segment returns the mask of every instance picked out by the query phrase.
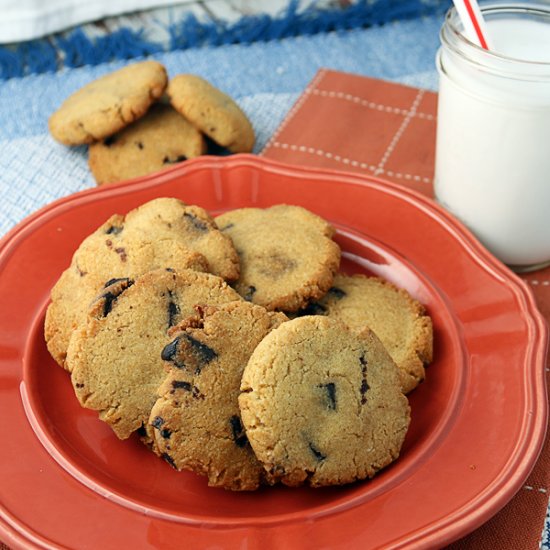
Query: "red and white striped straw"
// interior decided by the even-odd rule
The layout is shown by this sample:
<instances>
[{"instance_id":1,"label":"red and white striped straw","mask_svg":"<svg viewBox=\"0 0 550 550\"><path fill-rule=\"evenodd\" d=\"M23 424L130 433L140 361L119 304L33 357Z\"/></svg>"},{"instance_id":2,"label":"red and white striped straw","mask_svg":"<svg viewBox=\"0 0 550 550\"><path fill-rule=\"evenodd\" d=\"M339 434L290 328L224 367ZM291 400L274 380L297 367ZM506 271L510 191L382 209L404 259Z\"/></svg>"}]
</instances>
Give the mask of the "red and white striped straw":
<instances>
[{"instance_id":1,"label":"red and white striped straw","mask_svg":"<svg viewBox=\"0 0 550 550\"><path fill-rule=\"evenodd\" d=\"M464 32L467 38L478 45L487 50L491 49L490 41L488 35L487 28L478 4L476 0L453 0L456 9L464 27Z\"/></svg>"}]
</instances>

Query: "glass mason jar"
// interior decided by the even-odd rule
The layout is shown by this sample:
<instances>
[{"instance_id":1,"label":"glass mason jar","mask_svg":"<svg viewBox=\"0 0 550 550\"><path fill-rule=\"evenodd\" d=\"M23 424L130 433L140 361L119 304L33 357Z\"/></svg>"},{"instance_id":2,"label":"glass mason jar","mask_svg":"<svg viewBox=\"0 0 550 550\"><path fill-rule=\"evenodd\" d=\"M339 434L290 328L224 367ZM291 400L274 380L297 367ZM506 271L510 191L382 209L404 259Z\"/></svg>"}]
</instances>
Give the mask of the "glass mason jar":
<instances>
[{"instance_id":1,"label":"glass mason jar","mask_svg":"<svg viewBox=\"0 0 550 550\"><path fill-rule=\"evenodd\" d=\"M493 45L491 51L484 50L466 38L458 15L454 7L448 12L440 34L441 46L437 55L437 65L440 77L438 108L435 177L435 194L438 201L464 223L494 255L517 271L535 269L550 262L550 3L521 1L503 2L490 1L480 5Z\"/></svg>"}]
</instances>

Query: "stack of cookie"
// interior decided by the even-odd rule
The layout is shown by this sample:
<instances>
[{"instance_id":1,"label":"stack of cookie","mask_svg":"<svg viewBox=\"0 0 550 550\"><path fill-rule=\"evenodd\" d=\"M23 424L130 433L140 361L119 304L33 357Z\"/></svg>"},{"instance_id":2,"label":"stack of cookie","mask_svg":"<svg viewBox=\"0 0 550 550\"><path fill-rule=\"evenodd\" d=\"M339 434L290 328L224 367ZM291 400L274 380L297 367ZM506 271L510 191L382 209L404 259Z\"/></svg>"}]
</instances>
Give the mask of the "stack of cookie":
<instances>
[{"instance_id":1,"label":"stack of cookie","mask_svg":"<svg viewBox=\"0 0 550 550\"><path fill-rule=\"evenodd\" d=\"M235 490L252 490L266 484L325 486L368 478L397 458L411 419L406 395L424 378L424 367L432 358L432 324L421 305L403 291L377 278L339 274L340 251L330 224L299 206L278 205L267 209L247 208L227 212L214 220L203 209L163 197L150 202L123 216L114 215L83 242L53 290L45 325L46 342L53 357L70 372L75 394L83 406L95 410L122 440L137 432L151 449L178 470L190 470L207 476L210 485Z\"/></svg>"},{"instance_id":2,"label":"stack of cookie","mask_svg":"<svg viewBox=\"0 0 550 550\"><path fill-rule=\"evenodd\" d=\"M177 75L169 81L164 66L156 61L145 61L130 65L93 81L71 95L49 119L49 129L54 138L67 146L89 144L89 166L98 184L110 183L153 173L174 164L207 153L207 139L232 153L251 152L255 139L253 127L244 113L232 99L199 76L188 74Z\"/></svg>"}]
</instances>

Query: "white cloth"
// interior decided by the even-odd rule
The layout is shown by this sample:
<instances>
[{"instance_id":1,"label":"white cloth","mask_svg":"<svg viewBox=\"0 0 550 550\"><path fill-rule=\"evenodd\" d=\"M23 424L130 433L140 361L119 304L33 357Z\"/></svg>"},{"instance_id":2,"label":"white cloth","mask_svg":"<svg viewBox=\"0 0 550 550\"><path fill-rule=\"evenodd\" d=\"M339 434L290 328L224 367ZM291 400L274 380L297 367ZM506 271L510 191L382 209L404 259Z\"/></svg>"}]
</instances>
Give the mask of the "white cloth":
<instances>
[{"instance_id":1,"label":"white cloth","mask_svg":"<svg viewBox=\"0 0 550 550\"><path fill-rule=\"evenodd\" d=\"M76 25L101 19L105 17L163 6L178 3L178 0L18 0L0 0L0 43L5 44L18 42L42 37L48 34L67 29Z\"/></svg>"}]
</instances>

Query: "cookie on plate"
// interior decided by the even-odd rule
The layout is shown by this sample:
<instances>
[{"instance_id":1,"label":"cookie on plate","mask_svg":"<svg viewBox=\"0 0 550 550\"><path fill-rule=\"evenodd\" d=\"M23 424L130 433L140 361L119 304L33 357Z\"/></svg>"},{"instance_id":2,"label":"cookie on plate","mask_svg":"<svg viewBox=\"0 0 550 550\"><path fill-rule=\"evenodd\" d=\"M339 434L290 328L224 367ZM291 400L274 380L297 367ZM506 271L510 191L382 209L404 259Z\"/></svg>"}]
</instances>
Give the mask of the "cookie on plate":
<instances>
[{"instance_id":1,"label":"cookie on plate","mask_svg":"<svg viewBox=\"0 0 550 550\"><path fill-rule=\"evenodd\" d=\"M341 320L353 329L361 330L366 326L373 330L382 342L398 367L403 391L407 393L414 389L425 377L425 366L432 362L433 350L433 332L431 319L426 313L425 308L405 291L382 279L358 274L350 276L339 273L335 278L332 287L322 299L309 305L302 313L327 315Z\"/></svg>"},{"instance_id":2,"label":"cookie on plate","mask_svg":"<svg viewBox=\"0 0 550 550\"><path fill-rule=\"evenodd\" d=\"M210 274L188 271L175 272L164 269L150 272L136 279L119 279L112 282L91 306L87 320L72 336L67 353L67 360L73 386L79 402L85 407L99 412L99 417L109 425L120 439L125 439L148 422L151 409L157 397L156 392L166 376L165 364L161 357L162 350L170 341L168 330L186 317L193 315L197 304L218 304L241 299L222 279Z\"/></svg>"},{"instance_id":3,"label":"cookie on plate","mask_svg":"<svg viewBox=\"0 0 550 550\"><path fill-rule=\"evenodd\" d=\"M256 455L270 476L291 487L306 484L317 486L341 484L371 477L398 457L410 420L408 400L401 391L397 368L379 340L369 328L357 334L338 320L320 316L305 316L283 323L264 338L254 351L244 371L239 399L242 420L250 443Z\"/></svg>"},{"instance_id":4,"label":"cookie on plate","mask_svg":"<svg viewBox=\"0 0 550 550\"><path fill-rule=\"evenodd\" d=\"M52 114L49 120L49 128L52 135L56 140L66 145L79 145L101 140L115 133L143 115L154 101L162 96L167 84L167 74L163 65L155 61L145 61L132 64L97 79L89 83L66 99L57 111Z\"/></svg>"},{"instance_id":5,"label":"cookie on plate","mask_svg":"<svg viewBox=\"0 0 550 550\"><path fill-rule=\"evenodd\" d=\"M254 145L255 137L253 128L249 120L233 99L199 76L188 74L180 74L171 79L168 85L167 93L174 108L188 119L195 126L215 142L235 153L251 152Z\"/></svg>"},{"instance_id":6,"label":"cookie on plate","mask_svg":"<svg viewBox=\"0 0 550 550\"><path fill-rule=\"evenodd\" d=\"M89 167L98 184L109 183L137 177L159 171L172 165L204 154L206 150L206 144L203 135L189 122L169 105L157 103L141 118L114 135L102 141L91 145L89 149Z\"/></svg>"},{"instance_id":7,"label":"cookie on plate","mask_svg":"<svg viewBox=\"0 0 550 550\"><path fill-rule=\"evenodd\" d=\"M81 243L74 255L70 266L52 289L52 302L47 311L45 326L45 337L49 351L57 362L63 366L70 336L75 329L84 319L90 302L109 279L126 277L134 278L157 268L190 269L211 272L229 281L237 279L239 272L239 260L230 238L222 234L206 211L196 206L189 206L174 198L160 198L148 202L129 212L126 216L114 215Z\"/></svg>"},{"instance_id":8,"label":"cookie on plate","mask_svg":"<svg viewBox=\"0 0 550 550\"><path fill-rule=\"evenodd\" d=\"M242 301L198 309L198 315L183 322L170 332L174 339L164 348L163 355L172 367L169 375L159 390L159 397L152 409L149 423L152 428L158 454L179 470L186 469L207 476L209 485L234 490L253 490L259 487L265 471L257 460L248 442L240 417L238 398L243 369L256 346L269 332L287 319L283 313L268 312L265 308Z\"/></svg>"},{"instance_id":9,"label":"cookie on plate","mask_svg":"<svg viewBox=\"0 0 550 550\"><path fill-rule=\"evenodd\" d=\"M246 208L229 211L217 217L216 221L221 230L231 238L239 254L241 263L241 274L235 285L236 290L247 300L272 310L295 311L305 306L310 301L322 297L332 285L333 278L339 267L340 259L340 247L331 239L335 231L330 224L318 216L299 206L277 205L266 209Z\"/></svg>"}]
</instances>

